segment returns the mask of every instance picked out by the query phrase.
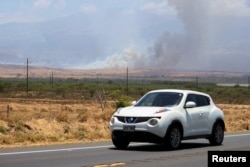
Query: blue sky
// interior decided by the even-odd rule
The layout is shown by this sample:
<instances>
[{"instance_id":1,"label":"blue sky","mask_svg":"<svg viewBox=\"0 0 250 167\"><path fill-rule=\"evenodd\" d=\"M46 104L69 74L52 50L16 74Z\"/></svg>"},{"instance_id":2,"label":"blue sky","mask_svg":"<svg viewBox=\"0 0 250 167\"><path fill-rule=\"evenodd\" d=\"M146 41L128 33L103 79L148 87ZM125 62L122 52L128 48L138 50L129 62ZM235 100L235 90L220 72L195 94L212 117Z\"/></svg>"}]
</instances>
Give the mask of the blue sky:
<instances>
[{"instance_id":1,"label":"blue sky","mask_svg":"<svg viewBox=\"0 0 250 167\"><path fill-rule=\"evenodd\" d=\"M250 60L250 0L128 0L0 0L0 64L25 64L27 57L33 65L66 68L123 68L177 70L225 71L237 71L250 72L249 64Z\"/></svg>"}]
</instances>

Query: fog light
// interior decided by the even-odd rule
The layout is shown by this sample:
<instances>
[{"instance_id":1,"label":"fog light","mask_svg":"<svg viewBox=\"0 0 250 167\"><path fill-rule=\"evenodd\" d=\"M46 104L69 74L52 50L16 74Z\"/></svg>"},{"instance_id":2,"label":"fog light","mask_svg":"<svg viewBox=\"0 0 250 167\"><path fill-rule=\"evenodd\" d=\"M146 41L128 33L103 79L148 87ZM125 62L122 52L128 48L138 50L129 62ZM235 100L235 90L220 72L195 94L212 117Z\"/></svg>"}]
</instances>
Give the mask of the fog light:
<instances>
[{"instance_id":1,"label":"fog light","mask_svg":"<svg viewBox=\"0 0 250 167\"><path fill-rule=\"evenodd\" d=\"M110 121L112 125L113 124L115 123L115 118L113 116Z\"/></svg>"},{"instance_id":2,"label":"fog light","mask_svg":"<svg viewBox=\"0 0 250 167\"><path fill-rule=\"evenodd\" d=\"M152 119L150 119L148 123L152 126L154 126L158 124L158 119L154 118Z\"/></svg>"}]
</instances>

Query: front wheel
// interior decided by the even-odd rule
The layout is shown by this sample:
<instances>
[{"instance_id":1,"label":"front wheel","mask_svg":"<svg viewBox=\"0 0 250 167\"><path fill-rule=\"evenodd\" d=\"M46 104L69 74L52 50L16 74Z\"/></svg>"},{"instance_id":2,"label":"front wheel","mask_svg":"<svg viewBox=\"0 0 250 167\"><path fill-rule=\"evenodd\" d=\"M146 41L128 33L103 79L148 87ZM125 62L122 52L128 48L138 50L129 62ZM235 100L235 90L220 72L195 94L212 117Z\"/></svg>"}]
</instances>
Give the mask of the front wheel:
<instances>
[{"instance_id":1,"label":"front wheel","mask_svg":"<svg viewBox=\"0 0 250 167\"><path fill-rule=\"evenodd\" d=\"M224 139L224 127L222 123L216 123L213 128L211 136L209 139L210 144L213 145L221 145Z\"/></svg>"},{"instance_id":2,"label":"front wheel","mask_svg":"<svg viewBox=\"0 0 250 167\"><path fill-rule=\"evenodd\" d=\"M119 149L126 149L128 146L130 142L129 143L129 139L128 141L127 139L123 137L118 135L112 134L112 141L115 147Z\"/></svg>"},{"instance_id":3,"label":"front wheel","mask_svg":"<svg viewBox=\"0 0 250 167\"><path fill-rule=\"evenodd\" d=\"M168 149L174 150L179 148L181 143L181 131L179 127L180 126L172 126L169 130L167 134L166 135L165 139L165 143L164 143Z\"/></svg>"}]
</instances>

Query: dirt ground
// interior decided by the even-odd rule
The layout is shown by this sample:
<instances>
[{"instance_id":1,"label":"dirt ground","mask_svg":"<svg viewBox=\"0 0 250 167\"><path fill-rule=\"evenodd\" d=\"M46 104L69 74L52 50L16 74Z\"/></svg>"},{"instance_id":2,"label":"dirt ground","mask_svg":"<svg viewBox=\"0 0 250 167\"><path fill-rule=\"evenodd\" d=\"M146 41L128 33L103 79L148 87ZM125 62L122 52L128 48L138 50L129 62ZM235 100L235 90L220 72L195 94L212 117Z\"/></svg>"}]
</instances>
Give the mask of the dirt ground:
<instances>
[{"instance_id":1,"label":"dirt ground","mask_svg":"<svg viewBox=\"0 0 250 167\"><path fill-rule=\"evenodd\" d=\"M101 105L96 101L71 101L63 100L59 101L53 100L38 100L16 99L1 99L0 108L0 148L9 147L44 145L54 144L99 141L105 141L110 140L109 123L110 116L115 112L115 102L107 102L103 111ZM250 105L217 104L225 113L226 132L246 131L250 129Z\"/></svg>"}]
</instances>

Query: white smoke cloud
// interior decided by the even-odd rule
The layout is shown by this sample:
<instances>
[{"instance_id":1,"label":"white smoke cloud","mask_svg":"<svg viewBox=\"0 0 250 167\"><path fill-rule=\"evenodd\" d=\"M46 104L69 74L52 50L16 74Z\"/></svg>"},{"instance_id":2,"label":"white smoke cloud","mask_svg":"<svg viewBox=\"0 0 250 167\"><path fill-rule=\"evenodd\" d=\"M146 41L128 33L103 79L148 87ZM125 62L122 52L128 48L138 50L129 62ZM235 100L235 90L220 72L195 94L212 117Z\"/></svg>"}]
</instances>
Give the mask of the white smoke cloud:
<instances>
[{"instance_id":1,"label":"white smoke cloud","mask_svg":"<svg viewBox=\"0 0 250 167\"><path fill-rule=\"evenodd\" d=\"M234 31L234 27L228 29L230 30L224 30L221 26L224 23L217 20L218 17L233 16L250 16L250 11L246 0L217 0L213 1L207 0L165 0L159 3L151 2L144 5L140 10L151 11L155 11L155 13L162 14L166 11L172 10L172 13L176 13L176 16L182 24L182 32L168 32L166 26L166 32L160 36L148 50L146 54L143 54L137 51L133 51L139 55L132 58L128 58L126 52L122 51L122 53L113 55L105 60L109 67L114 66L119 67L122 63L122 67L130 65L134 68L159 69L189 69L207 68L214 68L212 63L209 61L217 60L216 56L224 56L230 54L232 59L232 54L242 53L238 50L232 50L232 47L222 47L224 46L218 47L221 43L222 38L216 40L218 33L224 32L226 34ZM211 41L216 41L216 44L211 44ZM215 48L219 50L210 51ZM236 20L232 20L233 23ZM210 25L215 24L217 25Z\"/></svg>"},{"instance_id":2,"label":"white smoke cloud","mask_svg":"<svg viewBox=\"0 0 250 167\"><path fill-rule=\"evenodd\" d=\"M159 69L173 69L177 68L181 65L186 64L186 66L192 66L192 63L186 63L190 61L191 58L193 60L203 53L203 46L206 36L207 5L206 1L194 0L191 1L187 0L178 1L180 0L169 0L167 1L162 1L162 3L156 4L152 2L143 6L144 10L159 8L159 10L167 9L171 8L175 10L179 19L183 25L183 32L175 33L166 32L159 37L152 46L147 49L147 54L142 54L137 51L123 50L122 53L113 55L109 57L104 61L109 67L112 66L119 67L120 65L125 66L131 66L134 68ZM165 6L167 4L172 6L167 8ZM137 56L130 56L135 55Z\"/></svg>"},{"instance_id":3,"label":"white smoke cloud","mask_svg":"<svg viewBox=\"0 0 250 167\"><path fill-rule=\"evenodd\" d=\"M183 33L165 33L157 40L152 48L153 56L156 60L156 65L166 69L172 69L177 67L185 62L186 66L192 66L193 62L189 60L195 60L198 56L203 54L205 41L206 41L206 24L208 16L207 15L207 1L193 0L192 1L186 0L178 1L180 0L168 0L169 4L176 8L178 18L183 24Z\"/></svg>"},{"instance_id":4,"label":"white smoke cloud","mask_svg":"<svg viewBox=\"0 0 250 167\"><path fill-rule=\"evenodd\" d=\"M137 64L138 60L143 59L143 56L132 47L130 47L125 49L120 53L116 53L110 56L106 57L106 59L104 60L100 60L96 61L93 63L89 64L83 68L113 68L117 69L129 67L136 67L136 62ZM143 63L143 60L142 61Z\"/></svg>"}]
</instances>

